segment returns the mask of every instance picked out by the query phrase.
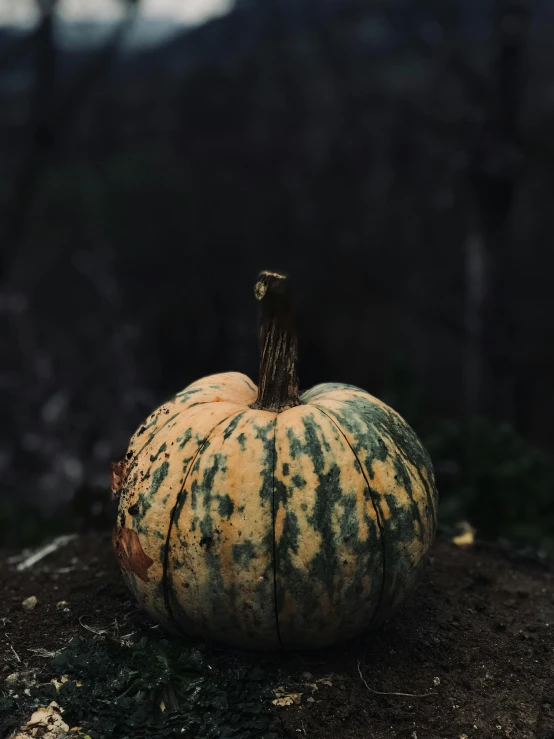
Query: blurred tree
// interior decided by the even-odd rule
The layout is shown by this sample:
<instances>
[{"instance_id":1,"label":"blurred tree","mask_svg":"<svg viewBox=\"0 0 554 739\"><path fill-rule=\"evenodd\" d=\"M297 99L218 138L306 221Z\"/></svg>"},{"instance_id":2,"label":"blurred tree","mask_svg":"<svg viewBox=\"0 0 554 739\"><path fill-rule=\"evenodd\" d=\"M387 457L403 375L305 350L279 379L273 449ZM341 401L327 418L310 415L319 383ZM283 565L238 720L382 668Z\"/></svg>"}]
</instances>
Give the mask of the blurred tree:
<instances>
[{"instance_id":1,"label":"blurred tree","mask_svg":"<svg viewBox=\"0 0 554 739\"><path fill-rule=\"evenodd\" d=\"M56 65L57 50L55 36L56 14L58 10L58 0L36 0L40 17L35 32L29 37L35 40L35 62L36 66L32 110L29 122L29 141L26 153L13 189L12 201L3 238L3 249L0 258L0 280L7 280L14 259L25 237L25 227L32 209L42 171L51 153L68 134L68 130L95 85L106 72L118 50L124 36L135 17L140 0L120 0L127 8L126 14L103 47L76 76L67 90L59 90ZM13 53L19 53L27 47L21 44Z\"/></svg>"},{"instance_id":2,"label":"blurred tree","mask_svg":"<svg viewBox=\"0 0 554 739\"><path fill-rule=\"evenodd\" d=\"M470 174L476 211L475 230L467 241L468 342L466 382L466 409L469 417L482 412L493 419L513 422L516 417L515 398L516 392L515 359L513 355L514 317L511 313L513 304L510 293L515 286L508 229L515 193L525 171L525 162L518 130L518 124L525 81L525 57L528 29L531 15L530 0L497 0L496 57L493 70L494 76L482 125L477 137L470 163Z\"/></svg>"}]
</instances>

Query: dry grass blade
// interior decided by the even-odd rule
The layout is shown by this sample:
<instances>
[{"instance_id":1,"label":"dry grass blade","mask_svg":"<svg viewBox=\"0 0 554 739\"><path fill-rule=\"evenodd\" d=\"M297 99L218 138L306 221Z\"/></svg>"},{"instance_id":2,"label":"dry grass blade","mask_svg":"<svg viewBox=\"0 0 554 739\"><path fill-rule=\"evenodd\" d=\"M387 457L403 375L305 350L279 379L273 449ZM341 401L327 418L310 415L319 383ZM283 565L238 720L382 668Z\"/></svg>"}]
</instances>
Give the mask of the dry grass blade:
<instances>
[{"instance_id":1,"label":"dry grass blade","mask_svg":"<svg viewBox=\"0 0 554 739\"><path fill-rule=\"evenodd\" d=\"M368 690L373 693L379 695L390 695L410 697L425 697L435 695L434 691L423 694L417 694L401 692L384 692L375 690L370 687L367 683L362 674L360 665L360 661L358 659L357 666L358 672L363 683Z\"/></svg>"}]
</instances>

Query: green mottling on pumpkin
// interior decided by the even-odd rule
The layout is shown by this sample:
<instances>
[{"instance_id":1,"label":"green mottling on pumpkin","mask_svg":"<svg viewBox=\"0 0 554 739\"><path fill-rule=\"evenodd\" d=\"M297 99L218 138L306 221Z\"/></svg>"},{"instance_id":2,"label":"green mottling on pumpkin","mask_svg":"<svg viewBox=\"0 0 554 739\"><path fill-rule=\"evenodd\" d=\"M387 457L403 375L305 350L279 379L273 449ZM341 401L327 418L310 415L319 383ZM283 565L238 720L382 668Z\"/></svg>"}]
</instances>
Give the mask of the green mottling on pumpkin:
<instances>
[{"instance_id":1,"label":"green mottling on pumpkin","mask_svg":"<svg viewBox=\"0 0 554 739\"><path fill-rule=\"evenodd\" d=\"M221 474L223 477L227 471L226 463L227 459L226 455L220 452L217 452L211 456L211 465L204 469L201 486L204 497L204 505L208 510L211 499L213 496L213 486L216 475Z\"/></svg>"},{"instance_id":2,"label":"green mottling on pumpkin","mask_svg":"<svg viewBox=\"0 0 554 739\"><path fill-rule=\"evenodd\" d=\"M264 503L272 504L273 500L274 488L275 450L275 433L276 419L272 419L266 426L259 426L254 423L255 438L262 441L262 460L263 468L261 474L261 483L259 493L260 500Z\"/></svg>"},{"instance_id":3,"label":"green mottling on pumpkin","mask_svg":"<svg viewBox=\"0 0 554 739\"><path fill-rule=\"evenodd\" d=\"M152 506L149 493L140 492L138 498L137 503L139 508L138 513L132 518L132 526L139 534L146 534L149 532L149 528L144 519L146 515Z\"/></svg>"},{"instance_id":4,"label":"green mottling on pumpkin","mask_svg":"<svg viewBox=\"0 0 554 739\"><path fill-rule=\"evenodd\" d=\"M224 582L221 570L219 557L217 552L215 543L213 542L214 536L214 531L213 522L210 516L206 515L200 522L200 542L206 541L205 550L204 556L210 575L211 581L207 591L212 597L212 607L215 613L218 608L218 601L219 593L224 592Z\"/></svg>"},{"instance_id":5,"label":"green mottling on pumpkin","mask_svg":"<svg viewBox=\"0 0 554 739\"><path fill-rule=\"evenodd\" d=\"M176 441L180 443L178 449L181 450L185 447L188 442L192 439L193 433L191 428L188 428L184 433L177 437Z\"/></svg>"},{"instance_id":6,"label":"green mottling on pumpkin","mask_svg":"<svg viewBox=\"0 0 554 739\"><path fill-rule=\"evenodd\" d=\"M289 454L292 460L295 460L298 456L302 454L303 448L301 441L296 437L292 428L287 428L287 437L289 445Z\"/></svg>"},{"instance_id":7,"label":"green mottling on pumpkin","mask_svg":"<svg viewBox=\"0 0 554 739\"><path fill-rule=\"evenodd\" d=\"M359 542L359 522L357 514L357 499L355 494L343 495L340 502L343 509L343 512L340 518L340 530L343 540L348 540L351 546L355 546L354 542Z\"/></svg>"},{"instance_id":8,"label":"green mottling on pumpkin","mask_svg":"<svg viewBox=\"0 0 554 739\"><path fill-rule=\"evenodd\" d=\"M152 482L150 487L149 496L155 495L158 491L161 485L167 476L169 469L169 462L166 460L155 470L152 476Z\"/></svg>"},{"instance_id":9,"label":"green mottling on pumpkin","mask_svg":"<svg viewBox=\"0 0 554 739\"><path fill-rule=\"evenodd\" d=\"M422 527L422 519L418 504L414 497L412 483L412 479L407 468L400 458L401 457L395 457L393 462L395 473L395 477L405 490L412 503L412 511L413 519L417 521L420 527Z\"/></svg>"},{"instance_id":10,"label":"green mottling on pumpkin","mask_svg":"<svg viewBox=\"0 0 554 739\"><path fill-rule=\"evenodd\" d=\"M232 435L241 419L242 419L246 412L247 411L243 411L235 416L225 429L223 433L223 439L226 440Z\"/></svg>"},{"instance_id":11,"label":"green mottling on pumpkin","mask_svg":"<svg viewBox=\"0 0 554 739\"><path fill-rule=\"evenodd\" d=\"M197 480L193 480L192 484L191 485L191 506L192 510L196 510L197 506L197 495L199 487L199 484Z\"/></svg>"},{"instance_id":12,"label":"green mottling on pumpkin","mask_svg":"<svg viewBox=\"0 0 554 739\"><path fill-rule=\"evenodd\" d=\"M225 517L228 521L229 520L234 511L234 503L230 496L227 494L219 497L218 512L221 517Z\"/></svg>"},{"instance_id":13,"label":"green mottling on pumpkin","mask_svg":"<svg viewBox=\"0 0 554 739\"><path fill-rule=\"evenodd\" d=\"M187 390L180 391L176 396L182 404L188 401L190 397L197 393L201 392L204 389L202 387L194 388Z\"/></svg>"},{"instance_id":14,"label":"green mottling on pumpkin","mask_svg":"<svg viewBox=\"0 0 554 739\"><path fill-rule=\"evenodd\" d=\"M290 473L290 467L288 463L283 463L282 468L282 472L284 476L288 476Z\"/></svg>"},{"instance_id":15,"label":"green mottling on pumpkin","mask_svg":"<svg viewBox=\"0 0 554 739\"><path fill-rule=\"evenodd\" d=\"M152 462L156 461L161 453L165 452L167 449L167 444L164 442L160 447L155 455L152 456L151 459Z\"/></svg>"},{"instance_id":16,"label":"green mottling on pumpkin","mask_svg":"<svg viewBox=\"0 0 554 739\"><path fill-rule=\"evenodd\" d=\"M168 419L160 426L150 433L146 441L137 453L137 456L150 444L157 434L169 424L173 420L178 417L179 413L176 413ZM145 427L144 431L145 430L155 424L157 420L157 417L152 423Z\"/></svg>"},{"instance_id":17,"label":"green mottling on pumpkin","mask_svg":"<svg viewBox=\"0 0 554 739\"><path fill-rule=\"evenodd\" d=\"M304 488L306 485L306 481L300 475L296 474L291 479L291 481L295 488Z\"/></svg>"},{"instance_id":18,"label":"green mottling on pumpkin","mask_svg":"<svg viewBox=\"0 0 554 739\"><path fill-rule=\"evenodd\" d=\"M393 535L388 537L402 547L408 550L411 543L416 539L420 539L421 527L421 522L414 514L414 506L400 506L396 497L393 493L386 493L383 497L387 503L391 515L387 522L387 530Z\"/></svg>"},{"instance_id":19,"label":"green mottling on pumpkin","mask_svg":"<svg viewBox=\"0 0 554 739\"><path fill-rule=\"evenodd\" d=\"M234 562L241 567L247 567L251 560L256 557L256 551L253 542L248 540L238 544L234 544L232 547L232 554Z\"/></svg>"},{"instance_id":20,"label":"green mottling on pumpkin","mask_svg":"<svg viewBox=\"0 0 554 739\"><path fill-rule=\"evenodd\" d=\"M246 450L246 446L247 438L244 433L241 432L237 437L237 440L240 446L241 451L245 451Z\"/></svg>"},{"instance_id":21,"label":"green mottling on pumpkin","mask_svg":"<svg viewBox=\"0 0 554 739\"><path fill-rule=\"evenodd\" d=\"M237 597L239 593L239 590L236 582L232 582L227 589L227 595L232 605L234 606L237 600Z\"/></svg>"}]
</instances>

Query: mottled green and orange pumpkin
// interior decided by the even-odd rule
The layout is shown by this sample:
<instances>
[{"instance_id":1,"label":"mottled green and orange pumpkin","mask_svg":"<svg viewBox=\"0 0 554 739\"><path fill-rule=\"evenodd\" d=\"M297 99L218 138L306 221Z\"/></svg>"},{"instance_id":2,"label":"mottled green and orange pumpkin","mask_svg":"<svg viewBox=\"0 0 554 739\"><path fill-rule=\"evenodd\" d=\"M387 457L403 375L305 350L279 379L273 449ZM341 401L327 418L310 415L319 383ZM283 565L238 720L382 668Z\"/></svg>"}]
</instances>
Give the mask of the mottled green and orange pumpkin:
<instances>
[{"instance_id":1,"label":"mottled green and orange pumpkin","mask_svg":"<svg viewBox=\"0 0 554 739\"><path fill-rule=\"evenodd\" d=\"M120 502L113 540L115 550L130 589L144 608L169 630L227 645L255 649L317 648L349 639L389 618L413 587L436 530L437 495L431 461L414 432L394 410L358 387L334 383L321 384L299 396L296 368L297 346L293 311L285 277L267 272L260 274L255 293L262 306L260 387L243 374L232 372L210 376L193 383L153 413L132 437L126 457L112 468L112 487Z\"/></svg>"}]
</instances>

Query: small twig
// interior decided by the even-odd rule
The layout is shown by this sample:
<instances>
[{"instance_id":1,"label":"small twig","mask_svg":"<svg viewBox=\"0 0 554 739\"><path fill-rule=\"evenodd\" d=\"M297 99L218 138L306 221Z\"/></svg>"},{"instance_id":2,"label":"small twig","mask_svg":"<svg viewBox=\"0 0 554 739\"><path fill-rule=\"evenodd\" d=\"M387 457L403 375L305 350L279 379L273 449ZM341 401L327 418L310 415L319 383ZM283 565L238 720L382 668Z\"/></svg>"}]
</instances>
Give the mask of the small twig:
<instances>
[{"instance_id":1,"label":"small twig","mask_svg":"<svg viewBox=\"0 0 554 739\"><path fill-rule=\"evenodd\" d=\"M19 563L16 568L18 572L32 567L41 560L52 553L65 546L78 537L75 533L70 535L64 535L56 538L48 544L38 550L33 554Z\"/></svg>"},{"instance_id":2,"label":"small twig","mask_svg":"<svg viewBox=\"0 0 554 739\"><path fill-rule=\"evenodd\" d=\"M21 663L21 660L19 656L14 648L12 644L9 644L11 650L14 654L18 662Z\"/></svg>"},{"instance_id":3,"label":"small twig","mask_svg":"<svg viewBox=\"0 0 554 739\"><path fill-rule=\"evenodd\" d=\"M43 648L28 648L28 651L32 652L35 656L44 658L46 659L50 659L60 654L61 652L60 650L54 651L50 651Z\"/></svg>"},{"instance_id":4,"label":"small twig","mask_svg":"<svg viewBox=\"0 0 554 739\"><path fill-rule=\"evenodd\" d=\"M72 637L59 649L54 651L50 651L43 648L28 648L27 650L39 657L48 658L52 658L62 653L62 652L72 641L74 637Z\"/></svg>"},{"instance_id":5,"label":"small twig","mask_svg":"<svg viewBox=\"0 0 554 739\"><path fill-rule=\"evenodd\" d=\"M410 697L425 697L435 695L435 693L431 692L423 694L415 694L400 692L383 692L372 689L367 683L363 676L360 666L360 662L358 659L357 664L358 671L361 679L366 688L371 692L378 695L390 695Z\"/></svg>"},{"instance_id":6,"label":"small twig","mask_svg":"<svg viewBox=\"0 0 554 739\"><path fill-rule=\"evenodd\" d=\"M307 736L307 733L304 724L303 720L301 720L301 724L302 730L304 736Z\"/></svg>"},{"instance_id":7,"label":"small twig","mask_svg":"<svg viewBox=\"0 0 554 739\"><path fill-rule=\"evenodd\" d=\"M82 622L82 617L83 616L79 617L79 622L82 627L92 633L98 636L102 636L103 637L108 635L107 631L106 630L102 630L98 631L87 625Z\"/></svg>"},{"instance_id":8,"label":"small twig","mask_svg":"<svg viewBox=\"0 0 554 739\"><path fill-rule=\"evenodd\" d=\"M103 637L108 639L117 644L121 646L128 646L131 637L138 632L134 631L126 635L121 637L117 636L113 636L106 630L96 630L82 622L82 617L83 616L79 617L79 622L82 627L97 636Z\"/></svg>"}]
</instances>

